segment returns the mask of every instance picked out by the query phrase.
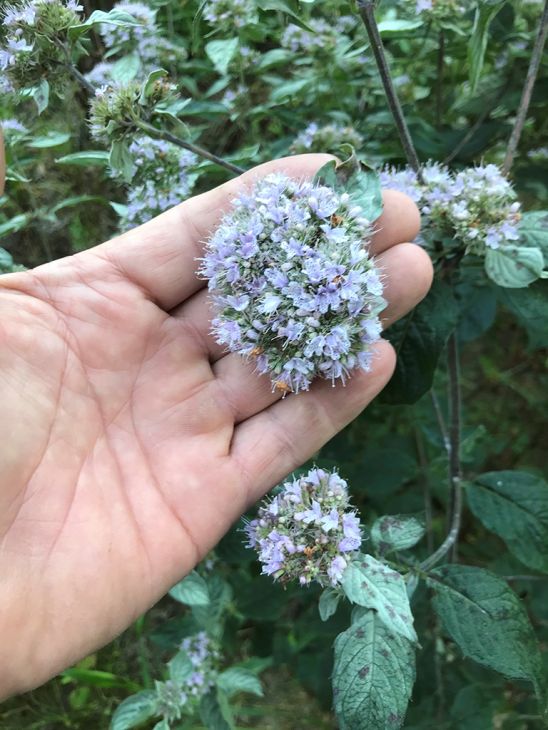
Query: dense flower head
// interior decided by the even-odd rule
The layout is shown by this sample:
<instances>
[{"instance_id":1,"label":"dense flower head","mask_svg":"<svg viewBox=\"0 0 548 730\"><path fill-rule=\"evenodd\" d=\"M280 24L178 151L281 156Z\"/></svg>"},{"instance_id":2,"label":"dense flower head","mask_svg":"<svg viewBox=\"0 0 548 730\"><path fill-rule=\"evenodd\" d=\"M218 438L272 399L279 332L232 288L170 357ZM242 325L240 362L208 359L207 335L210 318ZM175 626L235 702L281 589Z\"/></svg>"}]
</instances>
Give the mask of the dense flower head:
<instances>
[{"instance_id":1,"label":"dense flower head","mask_svg":"<svg viewBox=\"0 0 548 730\"><path fill-rule=\"evenodd\" d=\"M10 84L15 88L31 85L38 82L47 74L49 80L61 73L66 73L63 53L58 44L66 40L69 27L76 24L81 20L79 14L84 8L75 0L28 0L18 4L6 4L0 12L5 36L0 49L0 70L7 73Z\"/></svg>"},{"instance_id":2,"label":"dense flower head","mask_svg":"<svg viewBox=\"0 0 548 730\"><path fill-rule=\"evenodd\" d=\"M183 679L179 681L172 679L162 682L155 682L156 698L156 714L163 716L169 723L181 718L182 714L193 714L197 708L203 696L209 692L214 685L218 674L221 656L216 644L206 633L202 631L190 637L184 638L180 646L180 652L186 655L189 661L189 670Z\"/></svg>"},{"instance_id":3,"label":"dense flower head","mask_svg":"<svg viewBox=\"0 0 548 730\"><path fill-rule=\"evenodd\" d=\"M424 183L420 183L415 172L408 168L401 170L386 167L381 173L381 186L399 190L409 195L417 204L423 216L422 236L427 243L445 238L451 238L465 246L466 252L483 255L488 248L495 249L514 243L519 238L518 225L520 218L520 207L511 184L496 165L490 164L467 168L458 172L451 171L446 167L437 163L428 163L422 170Z\"/></svg>"},{"instance_id":4,"label":"dense flower head","mask_svg":"<svg viewBox=\"0 0 548 730\"><path fill-rule=\"evenodd\" d=\"M104 23L100 25L100 33L106 48L113 53L125 53L136 52L143 61L155 58L158 52L158 45L161 41L156 24L156 12L145 3L122 0L114 5L114 9L127 13L137 21L139 25L127 27Z\"/></svg>"},{"instance_id":5,"label":"dense flower head","mask_svg":"<svg viewBox=\"0 0 548 730\"><path fill-rule=\"evenodd\" d=\"M90 105L90 131L93 138L103 142L131 139L140 132L140 123L144 121L148 123L153 120L154 110L158 103L174 101L176 97L175 86L162 76L154 81L146 99L146 103L141 102L141 83L136 80L126 84L114 85L110 84L97 88Z\"/></svg>"},{"instance_id":6,"label":"dense flower head","mask_svg":"<svg viewBox=\"0 0 548 730\"><path fill-rule=\"evenodd\" d=\"M145 222L185 199L189 196L194 180L188 169L195 164L198 158L192 153L178 148L167 142L146 137L138 137L130 144L129 151L133 159L134 173L131 186L128 192L126 211L119 224L124 231Z\"/></svg>"},{"instance_id":7,"label":"dense flower head","mask_svg":"<svg viewBox=\"0 0 548 730\"><path fill-rule=\"evenodd\" d=\"M256 7L254 0L206 0L203 10L203 16L207 21L218 29L229 30L256 23L258 19Z\"/></svg>"},{"instance_id":8,"label":"dense flower head","mask_svg":"<svg viewBox=\"0 0 548 730\"><path fill-rule=\"evenodd\" d=\"M114 62L102 61L98 63L89 71L85 75L86 80L95 88L99 88L111 86L114 87L118 85L113 77Z\"/></svg>"},{"instance_id":9,"label":"dense flower head","mask_svg":"<svg viewBox=\"0 0 548 730\"><path fill-rule=\"evenodd\" d=\"M305 475L282 484L279 492L269 501L265 500L259 509L257 518L248 523L245 528L248 538L248 546L258 551L263 573L283 582L298 579L301 585L307 585L314 581L323 586L339 584L345 569L361 546L362 539L360 523L355 511L350 508L347 484L337 473L314 467Z\"/></svg>"},{"instance_id":10,"label":"dense flower head","mask_svg":"<svg viewBox=\"0 0 548 730\"><path fill-rule=\"evenodd\" d=\"M344 16L331 22L323 18L314 18L307 22L311 31L292 23L288 24L281 38L281 45L295 53L302 52L314 54L332 50L336 45L341 36L345 34L354 27L356 23L355 19Z\"/></svg>"},{"instance_id":11,"label":"dense flower head","mask_svg":"<svg viewBox=\"0 0 548 730\"><path fill-rule=\"evenodd\" d=\"M274 388L284 392L307 390L315 376L343 381L354 368L370 369L373 345L380 337L381 327L378 313L384 306L381 277L363 244L371 236L371 225L346 192L342 194L318 183L294 180L276 172L257 181L251 192L242 192L234 201L233 209L226 215L208 241L200 273L208 279L216 312L212 325L218 342L254 361L258 372L270 374Z\"/></svg>"},{"instance_id":12,"label":"dense flower head","mask_svg":"<svg viewBox=\"0 0 548 730\"><path fill-rule=\"evenodd\" d=\"M293 153L318 152L336 151L342 144L349 144L356 148L360 148L363 143L363 136L353 127L348 125L330 124L321 126L314 122L306 127L296 138L289 149Z\"/></svg>"},{"instance_id":13,"label":"dense flower head","mask_svg":"<svg viewBox=\"0 0 548 730\"><path fill-rule=\"evenodd\" d=\"M414 13L425 18L428 21L445 21L456 20L469 11L472 6L471 0L407 0L406 4L410 13Z\"/></svg>"}]
</instances>

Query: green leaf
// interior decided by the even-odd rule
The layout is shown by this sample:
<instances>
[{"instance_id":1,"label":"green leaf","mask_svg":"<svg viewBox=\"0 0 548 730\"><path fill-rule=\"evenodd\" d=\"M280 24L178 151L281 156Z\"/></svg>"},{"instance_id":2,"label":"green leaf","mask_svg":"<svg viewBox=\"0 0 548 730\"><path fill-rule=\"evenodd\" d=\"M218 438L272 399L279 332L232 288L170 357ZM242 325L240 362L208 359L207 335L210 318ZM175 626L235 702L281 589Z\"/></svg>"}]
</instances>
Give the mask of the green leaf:
<instances>
[{"instance_id":1,"label":"green leaf","mask_svg":"<svg viewBox=\"0 0 548 730\"><path fill-rule=\"evenodd\" d=\"M11 234L23 229L31 222L32 218L30 214L25 213L23 214L19 214L0 225L0 238Z\"/></svg>"},{"instance_id":2,"label":"green leaf","mask_svg":"<svg viewBox=\"0 0 548 730\"><path fill-rule=\"evenodd\" d=\"M529 247L509 245L496 249L488 249L485 258L485 269L489 278L501 287L516 288L525 287L543 276L544 258L541 250L536 247Z\"/></svg>"},{"instance_id":3,"label":"green leaf","mask_svg":"<svg viewBox=\"0 0 548 730\"><path fill-rule=\"evenodd\" d=\"M530 246L538 248L543 252L544 256L548 258L548 211L533 211L523 213L519 228L521 239L526 246Z\"/></svg>"},{"instance_id":4,"label":"green leaf","mask_svg":"<svg viewBox=\"0 0 548 730\"><path fill-rule=\"evenodd\" d=\"M214 68L221 76L227 73L228 67L235 55L239 44L239 38L235 37L229 39L209 41L205 46L205 50L206 54L213 64Z\"/></svg>"},{"instance_id":5,"label":"green leaf","mask_svg":"<svg viewBox=\"0 0 548 730\"><path fill-rule=\"evenodd\" d=\"M388 330L388 338L394 347L398 356L394 375L383 393L382 400L390 404L414 403L431 388L436 368L447 339L456 326L459 309L452 290L445 282L436 279L426 298L411 312Z\"/></svg>"},{"instance_id":6,"label":"green leaf","mask_svg":"<svg viewBox=\"0 0 548 730\"><path fill-rule=\"evenodd\" d=\"M139 686L130 680L112 673L98 670L74 667L66 670L61 673L62 680L69 681L73 681L81 684L106 688L111 688L120 687L128 689L137 689Z\"/></svg>"},{"instance_id":7,"label":"green leaf","mask_svg":"<svg viewBox=\"0 0 548 730\"><path fill-rule=\"evenodd\" d=\"M542 671L540 653L534 633L524 608L518 598L502 579L481 568L459 565L446 565L431 572L427 582L434 591L433 606L445 629L460 648L464 655L508 677L532 681L540 694L542 684Z\"/></svg>"},{"instance_id":8,"label":"green leaf","mask_svg":"<svg viewBox=\"0 0 548 730\"><path fill-rule=\"evenodd\" d=\"M102 150L88 150L69 154L54 160L58 164L64 165L87 166L97 166L106 167L109 162L109 153Z\"/></svg>"},{"instance_id":9,"label":"green leaf","mask_svg":"<svg viewBox=\"0 0 548 730\"><path fill-rule=\"evenodd\" d=\"M147 79L143 82L139 99L139 103L142 105L147 105L147 100L151 93L154 87L155 82L160 78L167 76L168 72L164 69L156 69L148 74Z\"/></svg>"},{"instance_id":10,"label":"green leaf","mask_svg":"<svg viewBox=\"0 0 548 730\"><path fill-rule=\"evenodd\" d=\"M485 527L499 536L506 544L508 548L521 562L534 570L548 573L548 483L540 477L525 472L513 471L488 472L477 477L474 481L466 485L468 503L472 511Z\"/></svg>"},{"instance_id":11,"label":"green leaf","mask_svg":"<svg viewBox=\"0 0 548 730\"><path fill-rule=\"evenodd\" d=\"M476 90L482 71L488 39L489 27L493 19L507 0L499 0L494 3L481 2L476 9L474 24L468 47L468 57L469 77L472 93Z\"/></svg>"},{"instance_id":12,"label":"green leaf","mask_svg":"<svg viewBox=\"0 0 548 730\"><path fill-rule=\"evenodd\" d=\"M232 590L229 584L217 573L213 573L208 577L207 586L210 600L207 605L192 605L192 613L195 621L202 627L212 636L218 638L222 632L223 626L221 619L224 611L232 598Z\"/></svg>"},{"instance_id":13,"label":"green leaf","mask_svg":"<svg viewBox=\"0 0 548 730\"><path fill-rule=\"evenodd\" d=\"M114 81L121 85L125 85L134 80L137 76L141 68L141 62L138 55L136 53L132 53L121 58L114 63L111 70L111 76Z\"/></svg>"},{"instance_id":14,"label":"green leaf","mask_svg":"<svg viewBox=\"0 0 548 730\"><path fill-rule=\"evenodd\" d=\"M234 666L222 672L217 679L217 686L225 692L228 698L240 692L246 692L259 696L263 696L263 692L260 680L253 672L248 669L242 667Z\"/></svg>"},{"instance_id":15,"label":"green leaf","mask_svg":"<svg viewBox=\"0 0 548 730\"><path fill-rule=\"evenodd\" d=\"M98 202L108 204L105 198L95 195L81 195L79 196L74 196L63 200L52 208L51 211L54 214L64 209L85 203L90 202Z\"/></svg>"},{"instance_id":16,"label":"green leaf","mask_svg":"<svg viewBox=\"0 0 548 730\"><path fill-rule=\"evenodd\" d=\"M14 264L13 259L10 253L3 248L0 247L0 273L4 273L11 272L12 268Z\"/></svg>"},{"instance_id":17,"label":"green leaf","mask_svg":"<svg viewBox=\"0 0 548 730\"><path fill-rule=\"evenodd\" d=\"M108 12L98 10L94 11L85 22L69 27L68 31L68 35L71 40L75 40L90 29L95 26L102 23L123 27L130 27L143 25L131 15L124 11L114 9Z\"/></svg>"},{"instance_id":18,"label":"green leaf","mask_svg":"<svg viewBox=\"0 0 548 730\"><path fill-rule=\"evenodd\" d=\"M39 115L46 110L49 104L49 97L50 89L48 81L46 79L42 79L39 84L24 91L23 94L31 97L34 101Z\"/></svg>"},{"instance_id":19,"label":"green leaf","mask_svg":"<svg viewBox=\"0 0 548 730\"><path fill-rule=\"evenodd\" d=\"M425 533L425 527L416 517L403 515L387 515L379 518L375 521L371 529L371 538L376 548L382 555L393 551L404 550L413 547L422 538Z\"/></svg>"},{"instance_id":20,"label":"green leaf","mask_svg":"<svg viewBox=\"0 0 548 730\"><path fill-rule=\"evenodd\" d=\"M226 696L223 692L218 690L212 690L206 695L202 699L200 703L200 717L207 730L234 730L234 724Z\"/></svg>"},{"instance_id":21,"label":"green leaf","mask_svg":"<svg viewBox=\"0 0 548 730\"><path fill-rule=\"evenodd\" d=\"M110 730L128 730L139 725L149 719L155 714L156 700L156 693L151 690L146 690L127 698L117 708L113 714L111 721Z\"/></svg>"},{"instance_id":22,"label":"green leaf","mask_svg":"<svg viewBox=\"0 0 548 730\"><path fill-rule=\"evenodd\" d=\"M188 655L185 651L180 651L169 661L168 665L170 677L173 681L179 684L183 684L190 676L193 673L194 669L193 665Z\"/></svg>"},{"instance_id":23,"label":"green leaf","mask_svg":"<svg viewBox=\"0 0 548 730\"><path fill-rule=\"evenodd\" d=\"M379 176L375 169L366 163L359 161L350 145L343 145L350 153L349 157L342 162L332 160L322 167L315 176L314 181L330 187L340 193L348 192L355 204L361 206L364 216L371 221L376 220L381 214L383 209L382 198Z\"/></svg>"},{"instance_id":24,"label":"green leaf","mask_svg":"<svg viewBox=\"0 0 548 730\"><path fill-rule=\"evenodd\" d=\"M510 310L527 330L530 345L534 347L548 347L548 284L544 281L537 281L526 288L516 289L499 289L502 301Z\"/></svg>"},{"instance_id":25,"label":"green leaf","mask_svg":"<svg viewBox=\"0 0 548 730\"><path fill-rule=\"evenodd\" d=\"M109 165L114 173L122 178L126 182L130 182L134 173L134 163L127 142L123 140L112 142L109 158Z\"/></svg>"},{"instance_id":26,"label":"green leaf","mask_svg":"<svg viewBox=\"0 0 548 730\"><path fill-rule=\"evenodd\" d=\"M210 597L207 584L203 577L199 575L196 571L192 571L191 573L178 583L169 591L169 595L176 600L190 606L207 606L210 602Z\"/></svg>"},{"instance_id":27,"label":"green leaf","mask_svg":"<svg viewBox=\"0 0 548 730\"><path fill-rule=\"evenodd\" d=\"M257 0L257 6L264 11L272 10L285 13L290 16L297 25L307 30L314 32L312 28L302 19L302 16L299 11L298 3L291 0Z\"/></svg>"},{"instance_id":28,"label":"green leaf","mask_svg":"<svg viewBox=\"0 0 548 730\"><path fill-rule=\"evenodd\" d=\"M412 641L418 641L413 625L413 618L410 607L405 582L401 574L369 555L361 555L358 559L351 563L344 571L341 582L345 594L350 601L360 606L376 610L381 621L392 631L399 634Z\"/></svg>"},{"instance_id":29,"label":"green leaf","mask_svg":"<svg viewBox=\"0 0 548 730\"><path fill-rule=\"evenodd\" d=\"M326 588L322 593L320 597L318 606L320 617L322 621L327 621L330 617L334 615L337 609L340 598L340 593L330 588Z\"/></svg>"},{"instance_id":30,"label":"green leaf","mask_svg":"<svg viewBox=\"0 0 548 730\"><path fill-rule=\"evenodd\" d=\"M388 37L393 37L402 34L406 34L411 31L415 30L423 25L423 21L421 20L388 19L378 23L378 29L381 36Z\"/></svg>"},{"instance_id":31,"label":"green leaf","mask_svg":"<svg viewBox=\"0 0 548 730\"><path fill-rule=\"evenodd\" d=\"M69 141L71 137L70 133L56 132L50 132L43 136L34 138L27 143L28 147L39 149L59 146Z\"/></svg>"},{"instance_id":32,"label":"green leaf","mask_svg":"<svg viewBox=\"0 0 548 730\"><path fill-rule=\"evenodd\" d=\"M334 706L340 730L395 730L402 726L415 679L415 659L412 644L401 636L390 632L374 612L368 611L348 629L336 638L333 677L333 690Z\"/></svg>"}]
</instances>

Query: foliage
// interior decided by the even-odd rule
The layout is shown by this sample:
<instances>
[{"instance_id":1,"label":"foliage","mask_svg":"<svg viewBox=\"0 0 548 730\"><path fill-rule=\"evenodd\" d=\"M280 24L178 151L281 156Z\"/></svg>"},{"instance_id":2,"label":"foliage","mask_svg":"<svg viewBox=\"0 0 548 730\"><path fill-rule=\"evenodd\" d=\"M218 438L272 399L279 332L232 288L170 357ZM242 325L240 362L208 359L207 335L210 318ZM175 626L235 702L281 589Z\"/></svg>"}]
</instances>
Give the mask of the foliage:
<instances>
[{"instance_id":1,"label":"foliage","mask_svg":"<svg viewBox=\"0 0 548 730\"><path fill-rule=\"evenodd\" d=\"M501 171L540 20L541 4L533 0L383 0L374 10L393 80L423 170L417 174L404 158L367 35L354 2L318 0L210 0L94 3L87 18L75 0L35 0L2 6L0 118L7 160L7 188L0 200L0 274L77 252L112 234L136 226L192 194L201 192L264 160L307 151L330 151L348 162L324 167L315 184L332 188L340 206L317 220L314 236L339 236L356 224L346 194L368 220L359 223L367 234L382 210L374 164L381 170L380 184L409 192L422 211L421 241L432 258L437 276L428 297L386 333L399 355L396 372L383 397L286 483L306 485L297 509L282 490L227 534L213 553L116 643L68 670L44 688L1 709L0 724L7 729L57 727L168 728L306 727L446 729L543 728L547 705L548 505L545 447L547 317L548 191L542 174L546 161L546 68L539 72L509 180ZM363 522L336 500L309 476L320 473L348 485ZM227 283L223 316L234 324L246 309ZM270 320L285 285L278 279L259 314ZM273 537L272 506L282 506L286 520ZM243 544L245 528L265 567L261 576L253 551ZM229 214L221 231L242 225L241 212ZM291 385L298 391L298 349L295 345ZM344 259L333 280L356 265ZM220 278L229 270L223 259Z\"/></svg>"}]
</instances>

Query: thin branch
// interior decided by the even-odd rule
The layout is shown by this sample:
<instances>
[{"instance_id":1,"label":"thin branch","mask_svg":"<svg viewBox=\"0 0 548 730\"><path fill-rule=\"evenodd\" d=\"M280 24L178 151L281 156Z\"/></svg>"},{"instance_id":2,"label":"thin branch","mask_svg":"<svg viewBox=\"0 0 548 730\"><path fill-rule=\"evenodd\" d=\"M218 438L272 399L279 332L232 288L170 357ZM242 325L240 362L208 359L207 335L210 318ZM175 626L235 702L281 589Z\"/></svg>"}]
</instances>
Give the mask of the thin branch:
<instances>
[{"instance_id":1,"label":"thin branch","mask_svg":"<svg viewBox=\"0 0 548 730\"><path fill-rule=\"evenodd\" d=\"M358 0L358 9L365 26L383 85L388 105L393 116L396 127L410 167L416 172L419 182L423 182L420 163L393 83L390 71L374 14L374 0Z\"/></svg>"},{"instance_id":2,"label":"thin branch","mask_svg":"<svg viewBox=\"0 0 548 730\"><path fill-rule=\"evenodd\" d=\"M505 84L501 86L491 105L486 107L472 126L455 147L451 153L446 158L443 163L446 165L453 161L465 146L474 136L478 130L491 114L498 104L506 92L509 86L509 79Z\"/></svg>"},{"instance_id":3,"label":"thin branch","mask_svg":"<svg viewBox=\"0 0 548 730\"><path fill-rule=\"evenodd\" d=\"M439 37L437 59L436 99L436 127L439 131L442 125L443 109L443 78L445 59L445 35L443 29L439 30Z\"/></svg>"},{"instance_id":4,"label":"thin branch","mask_svg":"<svg viewBox=\"0 0 548 730\"><path fill-rule=\"evenodd\" d=\"M529 66L526 77L518 110L510 138L503 166L503 171L506 175L511 168L524 126L533 90L541 60L544 46L548 30L548 0L545 0L542 16L536 39L534 45Z\"/></svg>"},{"instance_id":5,"label":"thin branch","mask_svg":"<svg viewBox=\"0 0 548 730\"><path fill-rule=\"evenodd\" d=\"M429 553L433 551L432 510L432 502L430 486L427 474L428 470L428 464L422 435L418 427L415 427L414 431L418 457L419 456L420 472L423 489L423 497L425 513L425 522L427 541L427 548Z\"/></svg>"},{"instance_id":6,"label":"thin branch","mask_svg":"<svg viewBox=\"0 0 548 730\"><path fill-rule=\"evenodd\" d=\"M461 410L460 377L457 337L454 332L450 337L448 343L447 355L449 386L449 399L451 407L449 437L450 441L449 462L450 505L451 524L449 531L445 539L438 549L421 563L420 568L424 570L428 570L441 560L456 544L460 530L462 510L462 478L460 458Z\"/></svg>"},{"instance_id":7,"label":"thin branch","mask_svg":"<svg viewBox=\"0 0 548 730\"><path fill-rule=\"evenodd\" d=\"M95 89L94 87L73 64L69 62L66 66L69 72L78 82L91 96L95 96Z\"/></svg>"},{"instance_id":8,"label":"thin branch","mask_svg":"<svg viewBox=\"0 0 548 730\"><path fill-rule=\"evenodd\" d=\"M209 160L237 175L244 173L245 169L233 164L228 161L223 159L199 146L186 141L167 131L160 130L145 122L139 122L139 127L150 136L154 138L170 142L177 146L190 151L201 157Z\"/></svg>"}]
</instances>

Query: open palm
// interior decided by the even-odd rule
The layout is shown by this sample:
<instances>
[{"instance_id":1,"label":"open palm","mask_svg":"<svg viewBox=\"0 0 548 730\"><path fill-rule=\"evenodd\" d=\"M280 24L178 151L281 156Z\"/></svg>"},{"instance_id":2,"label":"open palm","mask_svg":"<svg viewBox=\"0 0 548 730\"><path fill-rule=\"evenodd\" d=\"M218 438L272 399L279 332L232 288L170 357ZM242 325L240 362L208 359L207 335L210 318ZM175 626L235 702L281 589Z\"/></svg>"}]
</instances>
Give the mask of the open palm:
<instances>
[{"instance_id":1,"label":"open palm","mask_svg":"<svg viewBox=\"0 0 548 730\"><path fill-rule=\"evenodd\" d=\"M345 388L318 381L309 392L279 400L266 377L258 377L240 356L224 353L210 336L207 292L195 273L202 242L240 188L254 178L278 168L298 177L312 176L328 157L307 155L266 164L217 189L186 202L140 228L89 251L27 272L0 277L0 580L3 588L0 616L0 696L29 689L117 635L195 565L246 508L315 451L362 410L390 378L395 358L389 344L381 342L371 374L355 373ZM387 193L373 248L386 274L387 324L403 314L425 295L432 274L429 259L418 246L402 243L416 236L419 217L412 203L400 193Z\"/></svg>"}]
</instances>

